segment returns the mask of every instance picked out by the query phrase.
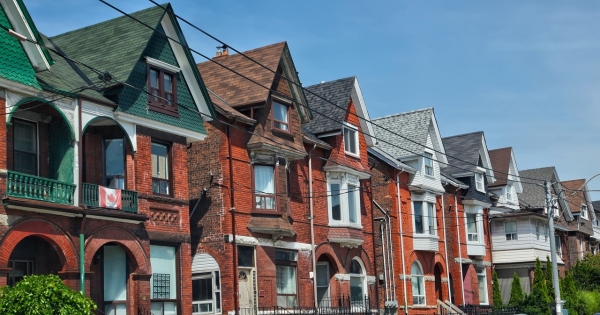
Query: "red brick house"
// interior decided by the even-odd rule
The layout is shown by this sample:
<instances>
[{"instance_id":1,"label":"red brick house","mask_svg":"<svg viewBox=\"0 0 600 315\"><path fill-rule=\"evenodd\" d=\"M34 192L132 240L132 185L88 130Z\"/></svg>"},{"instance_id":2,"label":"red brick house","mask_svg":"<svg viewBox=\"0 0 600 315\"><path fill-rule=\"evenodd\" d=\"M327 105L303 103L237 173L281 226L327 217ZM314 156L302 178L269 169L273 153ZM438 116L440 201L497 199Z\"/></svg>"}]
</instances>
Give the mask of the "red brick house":
<instances>
[{"instance_id":1,"label":"red brick house","mask_svg":"<svg viewBox=\"0 0 600 315\"><path fill-rule=\"evenodd\" d=\"M1 0L0 23L27 37L51 47L53 51L16 39L0 31L0 44L8 50L0 56L0 67L12 65L0 70L0 105L6 110L6 124L0 124L0 194L4 202L0 206L0 286L11 285L30 274L58 274L73 290L81 290L98 304L98 313L119 315L149 312L156 314L192 314L190 258L191 254L188 196L187 144L205 139L204 121L213 116L212 105L190 53L128 17L118 18L49 38L39 35L21 0ZM175 18L159 6L131 14L136 18L182 40L181 30ZM54 50L88 65L108 70L112 77L96 84L98 75L89 69L67 61ZM112 48L107 50L95 49L108 43ZM114 33L120 33L119 39L115 41Z\"/></svg>"},{"instance_id":2,"label":"red brick house","mask_svg":"<svg viewBox=\"0 0 600 315\"><path fill-rule=\"evenodd\" d=\"M445 155L444 145L441 139L433 108L419 110L382 117L372 120L378 144L370 152L376 165L373 169L373 180L374 200L384 211L395 212L396 220L390 213L391 227L391 244L400 251L389 253L393 258L394 276L387 285L395 294L395 300L398 305L398 313L413 314L430 314L438 309L438 300L442 301L449 300L451 291L448 282L448 274L447 237L445 205L447 201L444 185L446 181L441 172L448 162ZM383 184L376 178L382 175L389 180ZM385 304L394 304L394 299Z\"/></svg>"},{"instance_id":3,"label":"red brick house","mask_svg":"<svg viewBox=\"0 0 600 315\"><path fill-rule=\"evenodd\" d=\"M371 219L371 201L365 189L370 175L366 151L372 140L360 132L371 128L357 116L369 119L355 77L334 81L342 90L329 90L330 84L309 87L318 94L327 90L339 108L312 96L305 97L286 43L279 43L244 52L247 57L222 51L213 60L259 83L254 83L212 62L198 64L219 117L208 125L209 136L206 141L195 143L189 148L190 184L192 238L194 245L192 269L194 304L213 304L204 308L205 312L250 312L267 308L311 308L316 305L327 307L337 302L339 297L362 299L374 293L373 251ZM334 106L336 123L318 115L326 111ZM218 284L219 291L207 289L211 281ZM249 58L265 65L268 69L259 66Z\"/></svg>"}]
</instances>

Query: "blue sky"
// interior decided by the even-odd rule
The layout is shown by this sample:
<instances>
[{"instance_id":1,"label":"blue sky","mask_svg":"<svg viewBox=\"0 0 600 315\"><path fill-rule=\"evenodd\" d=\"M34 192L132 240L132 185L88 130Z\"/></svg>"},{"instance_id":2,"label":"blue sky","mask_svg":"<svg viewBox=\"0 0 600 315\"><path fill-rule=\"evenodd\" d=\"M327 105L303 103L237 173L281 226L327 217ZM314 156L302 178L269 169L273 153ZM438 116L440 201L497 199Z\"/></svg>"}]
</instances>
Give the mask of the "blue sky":
<instances>
[{"instance_id":1,"label":"blue sky","mask_svg":"<svg viewBox=\"0 0 600 315\"><path fill-rule=\"evenodd\" d=\"M281 41L287 41L304 86L354 75L358 77L371 117L375 117L427 107L434 107L442 137L484 130L489 149L513 146L520 170L556 165L561 180L588 178L600 172L600 126L597 122L600 115L600 36L600 2L582 1L351 1L194 1L172 0L175 12L239 50L246 50ZM121 15L97 0L25 0L38 29L48 35L55 35ZM213 56L218 43L181 23L190 46L209 56ZM116 1L111 3L129 13L152 6L152 2L139 0ZM600 190L600 176L590 182L589 188ZM592 199L600 199L600 193L592 193ZM196 55L196 62L205 61Z\"/></svg>"}]
</instances>

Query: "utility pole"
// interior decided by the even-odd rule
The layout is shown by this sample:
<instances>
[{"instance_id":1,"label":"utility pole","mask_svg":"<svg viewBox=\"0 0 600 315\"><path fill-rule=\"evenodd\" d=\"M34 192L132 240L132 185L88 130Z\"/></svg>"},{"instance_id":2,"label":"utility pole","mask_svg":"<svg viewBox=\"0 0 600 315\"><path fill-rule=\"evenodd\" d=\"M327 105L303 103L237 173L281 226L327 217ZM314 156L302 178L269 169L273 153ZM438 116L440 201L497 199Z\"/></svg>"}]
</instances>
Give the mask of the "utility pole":
<instances>
[{"instance_id":1,"label":"utility pole","mask_svg":"<svg viewBox=\"0 0 600 315\"><path fill-rule=\"evenodd\" d=\"M562 315L562 304L560 296L559 277L558 279L557 259L556 248L555 233L553 213L552 203L551 184L549 181L545 181L546 199L546 204L548 219L550 238L551 255L552 269L552 275L554 291L555 295L556 311L556 315Z\"/></svg>"}]
</instances>

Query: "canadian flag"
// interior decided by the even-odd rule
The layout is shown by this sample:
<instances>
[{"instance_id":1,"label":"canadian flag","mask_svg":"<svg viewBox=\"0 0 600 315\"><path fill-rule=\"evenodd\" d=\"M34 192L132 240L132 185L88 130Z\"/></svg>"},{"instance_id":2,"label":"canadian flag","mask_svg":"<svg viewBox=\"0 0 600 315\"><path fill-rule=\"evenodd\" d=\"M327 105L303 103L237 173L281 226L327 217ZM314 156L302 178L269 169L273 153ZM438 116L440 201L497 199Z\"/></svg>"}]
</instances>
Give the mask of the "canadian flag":
<instances>
[{"instance_id":1,"label":"canadian flag","mask_svg":"<svg viewBox=\"0 0 600 315\"><path fill-rule=\"evenodd\" d=\"M101 207L115 209L122 209L121 194L121 189L112 189L100 186L99 187L99 206Z\"/></svg>"}]
</instances>

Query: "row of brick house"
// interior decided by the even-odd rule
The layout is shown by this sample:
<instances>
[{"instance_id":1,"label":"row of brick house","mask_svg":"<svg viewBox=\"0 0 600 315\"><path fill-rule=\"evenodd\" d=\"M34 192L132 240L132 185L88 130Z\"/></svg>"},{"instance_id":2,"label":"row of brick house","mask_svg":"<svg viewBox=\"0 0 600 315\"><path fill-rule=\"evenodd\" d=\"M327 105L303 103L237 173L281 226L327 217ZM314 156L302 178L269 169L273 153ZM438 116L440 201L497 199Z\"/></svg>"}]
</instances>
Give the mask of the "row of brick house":
<instances>
[{"instance_id":1,"label":"row of brick house","mask_svg":"<svg viewBox=\"0 0 600 315\"><path fill-rule=\"evenodd\" d=\"M59 274L67 285L92 297L102 314L258 314L334 308L354 313L373 309L390 313L429 314L461 304L492 304L492 270L497 271L505 303L515 271L528 293L536 257L544 260L550 251L548 238L557 237L560 270L568 269L587 252L597 252L600 239L599 221L583 180L560 182L555 167L519 171L512 148L488 150L483 131L442 138L433 107L371 119L356 76L303 87L286 42L282 42L231 55L225 46L212 61L196 64L189 50L178 44L186 41L169 4L136 12L131 16L157 29L153 30L125 16L49 38L38 32L22 0L0 0L0 25L41 44L23 41L16 35L0 31L0 101L6 121L0 129L0 285L11 285L30 274ZM557 200L552 210L556 224L556 236L547 233L545 192L530 179L551 180Z\"/></svg>"}]
</instances>

